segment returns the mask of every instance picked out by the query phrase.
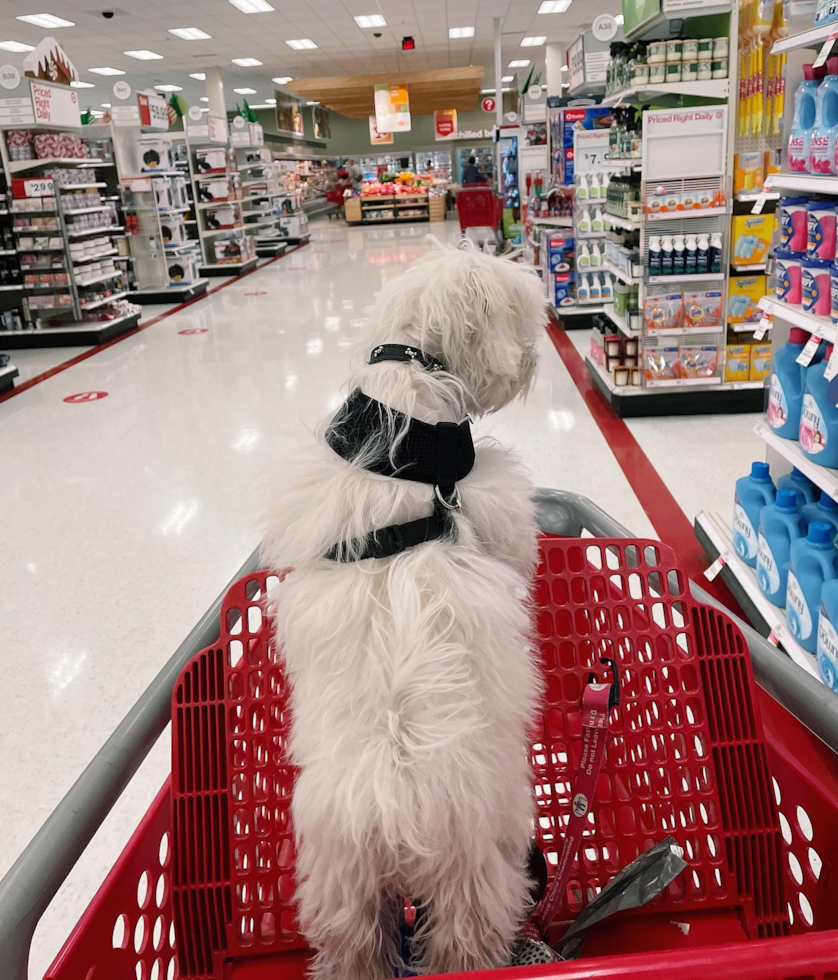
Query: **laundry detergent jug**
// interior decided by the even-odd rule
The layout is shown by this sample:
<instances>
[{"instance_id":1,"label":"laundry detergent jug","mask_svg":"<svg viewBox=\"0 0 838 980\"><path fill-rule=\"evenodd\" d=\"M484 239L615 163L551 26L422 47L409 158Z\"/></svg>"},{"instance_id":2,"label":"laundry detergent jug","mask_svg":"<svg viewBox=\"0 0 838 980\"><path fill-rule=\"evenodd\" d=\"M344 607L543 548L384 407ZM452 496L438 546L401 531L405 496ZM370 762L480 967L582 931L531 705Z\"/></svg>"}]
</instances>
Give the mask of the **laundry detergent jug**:
<instances>
[{"instance_id":1,"label":"laundry detergent jug","mask_svg":"<svg viewBox=\"0 0 838 980\"><path fill-rule=\"evenodd\" d=\"M831 525L833 531L833 538L838 535L838 504L828 493L821 493L818 501L802 506L801 511L807 525L815 521Z\"/></svg>"},{"instance_id":2,"label":"laundry detergent jug","mask_svg":"<svg viewBox=\"0 0 838 980\"><path fill-rule=\"evenodd\" d=\"M823 683L834 693L838 695L838 579L826 582L822 590L819 612L816 655L818 671Z\"/></svg>"},{"instance_id":3,"label":"laundry detergent jug","mask_svg":"<svg viewBox=\"0 0 838 980\"><path fill-rule=\"evenodd\" d=\"M838 132L838 58L830 58L827 62L828 73L818 88L816 104L816 120L810 139L809 169L811 173L828 175L835 173L835 143Z\"/></svg>"},{"instance_id":4,"label":"laundry detergent jug","mask_svg":"<svg viewBox=\"0 0 838 980\"><path fill-rule=\"evenodd\" d=\"M791 328L788 342L776 352L769 387L767 418L770 427L780 436L787 439L797 439L799 435L802 400L807 368L797 363L797 359L811 336L808 332L799 328Z\"/></svg>"},{"instance_id":5,"label":"laundry detergent jug","mask_svg":"<svg viewBox=\"0 0 838 980\"><path fill-rule=\"evenodd\" d=\"M776 501L767 505L761 510L758 539L757 580L760 590L775 605L781 607L785 606L788 569L792 543L807 534L807 524L802 515L797 493L794 489L777 490Z\"/></svg>"},{"instance_id":6,"label":"laundry detergent jug","mask_svg":"<svg viewBox=\"0 0 838 980\"><path fill-rule=\"evenodd\" d=\"M777 479L777 492L781 489L794 489L798 494L798 502L802 507L808 504L816 503L821 495L820 489L798 469L794 467L791 472Z\"/></svg>"},{"instance_id":7,"label":"laundry detergent jug","mask_svg":"<svg viewBox=\"0 0 838 980\"><path fill-rule=\"evenodd\" d=\"M734 546L738 556L751 567L756 567L758 548L758 532L760 515L763 508L775 500L776 492L773 482L770 477L768 464L763 462L753 462L750 475L738 479L735 484L735 493L733 523Z\"/></svg>"},{"instance_id":8,"label":"laundry detergent jug","mask_svg":"<svg viewBox=\"0 0 838 980\"><path fill-rule=\"evenodd\" d=\"M799 435L799 443L802 451L808 458L822 466L833 468L838 467L838 409L827 394L829 383L825 377L825 373L832 350L832 344L826 346L825 360L813 364L806 368L804 389L801 407Z\"/></svg>"},{"instance_id":9,"label":"laundry detergent jug","mask_svg":"<svg viewBox=\"0 0 838 980\"><path fill-rule=\"evenodd\" d=\"M812 64L803 65L804 79L795 92L793 123L788 144L788 164L791 171L804 173L808 172L810 155L810 143L816 120L818 86L825 73L824 67L815 68Z\"/></svg>"},{"instance_id":10,"label":"laundry detergent jug","mask_svg":"<svg viewBox=\"0 0 838 980\"><path fill-rule=\"evenodd\" d=\"M838 553L833 544L833 535L831 525L815 522L809 525L807 536L794 541L791 546L791 556L788 574L786 602L786 617L788 628L803 649L812 654L816 654L818 617L822 589L825 583L838 578Z\"/></svg>"}]
</instances>

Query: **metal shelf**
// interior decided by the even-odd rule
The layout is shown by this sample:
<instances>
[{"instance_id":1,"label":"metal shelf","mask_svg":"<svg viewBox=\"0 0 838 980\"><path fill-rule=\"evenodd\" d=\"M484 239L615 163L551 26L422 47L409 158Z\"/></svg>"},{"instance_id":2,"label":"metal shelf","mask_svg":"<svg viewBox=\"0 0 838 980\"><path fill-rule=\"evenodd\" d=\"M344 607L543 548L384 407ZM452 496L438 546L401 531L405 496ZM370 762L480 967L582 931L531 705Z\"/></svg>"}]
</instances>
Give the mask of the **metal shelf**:
<instances>
[{"instance_id":1,"label":"metal shelf","mask_svg":"<svg viewBox=\"0 0 838 980\"><path fill-rule=\"evenodd\" d=\"M624 218L620 216L613 215L604 211L603 216L604 220L612 225L631 231L639 230L641 225L640 219L633 220L628 218Z\"/></svg>"},{"instance_id":2,"label":"metal shelf","mask_svg":"<svg viewBox=\"0 0 838 980\"><path fill-rule=\"evenodd\" d=\"M699 282L706 282L721 281L725 279L725 272L709 272L707 273L681 274L650 276L645 280L650 284L661 284Z\"/></svg>"},{"instance_id":3,"label":"metal shelf","mask_svg":"<svg viewBox=\"0 0 838 980\"><path fill-rule=\"evenodd\" d=\"M613 304L608 304L604 306L603 311L605 314L617 328L622 333L627 337L632 338L639 338L641 335L641 331L634 331L630 329L624 317L616 313Z\"/></svg>"},{"instance_id":4,"label":"metal shelf","mask_svg":"<svg viewBox=\"0 0 838 980\"><path fill-rule=\"evenodd\" d=\"M688 211L660 212L646 215L647 222L654 223L661 221L718 216L724 215L728 212L726 206L718 206L714 207L699 209L692 209Z\"/></svg>"},{"instance_id":5,"label":"metal shelf","mask_svg":"<svg viewBox=\"0 0 838 980\"><path fill-rule=\"evenodd\" d=\"M93 207L83 208L68 210L63 210L62 214L66 216L102 212L112 210L108 205L100 205Z\"/></svg>"},{"instance_id":6,"label":"metal shelf","mask_svg":"<svg viewBox=\"0 0 838 980\"><path fill-rule=\"evenodd\" d=\"M558 227L562 227L573 228L573 220L572 216L548 216L546 217L534 217L530 219L531 224Z\"/></svg>"},{"instance_id":7,"label":"metal shelf","mask_svg":"<svg viewBox=\"0 0 838 980\"><path fill-rule=\"evenodd\" d=\"M55 183L54 188L62 192L71 192L78 189L102 188L108 185L104 182L98 182L92 183L88 182L82 183L75 183L64 185Z\"/></svg>"},{"instance_id":8,"label":"metal shelf","mask_svg":"<svg viewBox=\"0 0 838 980\"><path fill-rule=\"evenodd\" d=\"M98 259L117 254L117 249L111 249L105 251L99 252L89 256L84 256L81 258L76 259L71 256L72 265L79 265L93 261Z\"/></svg>"},{"instance_id":9,"label":"metal shelf","mask_svg":"<svg viewBox=\"0 0 838 980\"><path fill-rule=\"evenodd\" d=\"M760 302L760 307L775 317L817 335L831 343L835 343L838 338L838 328L832 324L830 318L817 316L769 297L764 297Z\"/></svg>"},{"instance_id":10,"label":"metal shelf","mask_svg":"<svg viewBox=\"0 0 838 980\"><path fill-rule=\"evenodd\" d=\"M787 173L780 172L769 174L765 179L765 184L770 185L771 189L778 187L790 190L794 190L831 195L838 195L838 176L829 176L795 173Z\"/></svg>"},{"instance_id":11,"label":"metal shelf","mask_svg":"<svg viewBox=\"0 0 838 980\"><path fill-rule=\"evenodd\" d=\"M736 553L730 530L716 517L701 512L696 519L696 525L702 529L719 556L723 556L725 560L724 570L728 570L745 592L748 599L765 622L770 632L776 636L785 651L796 664L808 673L820 680L814 656L801 648L786 626L785 611L768 600L759 588L755 571L741 560Z\"/></svg>"},{"instance_id":12,"label":"metal shelf","mask_svg":"<svg viewBox=\"0 0 838 980\"><path fill-rule=\"evenodd\" d=\"M818 48L838 31L838 24L832 22L828 24L818 26L805 31L776 40L771 50L771 54L778 54L802 48Z\"/></svg>"},{"instance_id":13,"label":"metal shelf","mask_svg":"<svg viewBox=\"0 0 838 980\"><path fill-rule=\"evenodd\" d=\"M784 439L779 436L764 422L758 422L754 428L754 432L771 448L803 473L832 499L838 501L838 470L826 468L815 463L802 452L797 441Z\"/></svg>"},{"instance_id":14,"label":"metal shelf","mask_svg":"<svg viewBox=\"0 0 838 980\"><path fill-rule=\"evenodd\" d=\"M82 279L76 278L76 285L84 287L91 286L123 275L123 271L116 270L113 272L90 279Z\"/></svg>"},{"instance_id":15,"label":"metal shelf","mask_svg":"<svg viewBox=\"0 0 838 980\"><path fill-rule=\"evenodd\" d=\"M660 83L632 86L602 99L602 105L611 106L624 102L641 104L672 96L682 96L698 98L716 99L720 101L727 100L729 93L729 79L713 79L705 81Z\"/></svg>"},{"instance_id":16,"label":"metal shelf","mask_svg":"<svg viewBox=\"0 0 838 980\"><path fill-rule=\"evenodd\" d=\"M96 345L122 333L126 333L138 324L141 314L136 312L111 320L79 322L60 327L46 327L42 329L32 329L8 331L0 331L0 340L5 349L63 346L79 346Z\"/></svg>"},{"instance_id":17,"label":"metal shelf","mask_svg":"<svg viewBox=\"0 0 838 980\"><path fill-rule=\"evenodd\" d=\"M632 285L637 284L642 281L642 277L633 277L607 260L603 260L603 266L602 271L608 272L616 278L628 285ZM584 270L587 271L601 271L599 270Z\"/></svg>"},{"instance_id":18,"label":"metal shelf","mask_svg":"<svg viewBox=\"0 0 838 980\"><path fill-rule=\"evenodd\" d=\"M128 291L126 290L90 303L81 304L81 309L84 311L89 311L110 303L114 302L123 298L127 295Z\"/></svg>"},{"instance_id":19,"label":"metal shelf","mask_svg":"<svg viewBox=\"0 0 838 980\"><path fill-rule=\"evenodd\" d=\"M10 161L8 165L8 169L10 173L17 173L49 166L73 166L80 167L97 166L104 165L105 161L101 159L81 158L44 158L42 159L19 161ZM32 129L32 125L25 128Z\"/></svg>"},{"instance_id":20,"label":"metal shelf","mask_svg":"<svg viewBox=\"0 0 838 980\"><path fill-rule=\"evenodd\" d=\"M111 232L122 231L124 226L109 226L111 225L98 228L91 228L78 231L73 231L68 228L67 231L67 236L70 238L78 238L96 234L102 234L106 235Z\"/></svg>"}]
</instances>

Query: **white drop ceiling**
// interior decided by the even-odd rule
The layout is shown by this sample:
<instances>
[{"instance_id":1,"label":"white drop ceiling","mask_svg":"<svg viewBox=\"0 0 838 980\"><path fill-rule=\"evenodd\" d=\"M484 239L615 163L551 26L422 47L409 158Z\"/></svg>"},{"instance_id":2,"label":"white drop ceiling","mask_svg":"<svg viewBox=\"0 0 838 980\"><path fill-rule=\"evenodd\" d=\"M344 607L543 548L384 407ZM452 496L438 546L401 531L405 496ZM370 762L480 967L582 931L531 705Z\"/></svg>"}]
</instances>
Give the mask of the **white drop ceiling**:
<instances>
[{"instance_id":1,"label":"white drop ceiling","mask_svg":"<svg viewBox=\"0 0 838 980\"><path fill-rule=\"evenodd\" d=\"M574 0L566 13L538 15L539 0L272 0L274 12L246 15L226 0L158 0L29 0L29 12L46 12L73 22L75 26L48 31L16 19L20 4L0 3L0 41L11 40L35 45L48 33L56 37L74 62L83 80L97 87L79 91L83 106L97 107L111 100L114 79L91 73L90 68L109 66L126 72L120 78L139 90L157 84L177 84L188 103L196 103L205 92L204 84L188 77L209 67L222 67L228 107L233 108L238 97L232 89L247 87L257 89L247 100L258 104L274 96L273 76L307 77L441 69L475 65L485 68L484 88L493 86L493 17L502 17L504 74L516 74L522 81L529 69L507 69L511 59L528 59L543 73L545 47L519 47L524 37L545 35L548 43L568 43L601 12L619 13L619 0ZM169 33L170 28L196 27L212 36L209 40L185 41ZM388 26L374 29L359 29L354 16L383 14ZM163 56L161 60L137 61L122 52L146 48ZM316 50L293 51L285 41L310 37L318 46ZM475 36L467 39L448 39L449 28L475 26ZM20 65L25 55L0 50L0 64ZM233 58L255 58L263 63L261 67L241 68L231 63ZM417 47L412 52L401 52L401 37L413 35ZM103 10L115 13L110 20L102 16Z\"/></svg>"}]
</instances>

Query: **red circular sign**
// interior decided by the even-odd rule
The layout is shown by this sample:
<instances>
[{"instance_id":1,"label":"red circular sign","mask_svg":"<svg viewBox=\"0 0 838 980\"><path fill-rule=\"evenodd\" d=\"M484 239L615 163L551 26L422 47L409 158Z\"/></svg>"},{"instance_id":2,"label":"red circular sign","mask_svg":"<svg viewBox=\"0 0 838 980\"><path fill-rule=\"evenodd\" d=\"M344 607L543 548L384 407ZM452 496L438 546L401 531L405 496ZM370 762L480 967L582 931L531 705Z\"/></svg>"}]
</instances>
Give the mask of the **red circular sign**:
<instances>
[{"instance_id":1,"label":"red circular sign","mask_svg":"<svg viewBox=\"0 0 838 980\"><path fill-rule=\"evenodd\" d=\"M91 402L108 397L109 393L104 391L87 391L78 393L68 396L63 399L64 402L73 404Z\"/></svg>"},{"instance_id":2,"label":"red circular sign","mask_svg":"<svg viewBox=\"0 0 838 980\"><path fill-rule=\"evenodd\" d=\"M482 99L481 103L481 107L484 112L491 113L495 112L496 106L496 101L494 97L489 96Z\"/></svg>"},{"instance_id":3,"label":"red circular sign","mask_svg":"<svg viewBox=\"0 0 838 980\"><path fill-rule=\"evenodd\" d=\"M189 328L178 331L178 335L191 335L200 334L208 332L208 328Z\"/></svg>"}]
</instances>

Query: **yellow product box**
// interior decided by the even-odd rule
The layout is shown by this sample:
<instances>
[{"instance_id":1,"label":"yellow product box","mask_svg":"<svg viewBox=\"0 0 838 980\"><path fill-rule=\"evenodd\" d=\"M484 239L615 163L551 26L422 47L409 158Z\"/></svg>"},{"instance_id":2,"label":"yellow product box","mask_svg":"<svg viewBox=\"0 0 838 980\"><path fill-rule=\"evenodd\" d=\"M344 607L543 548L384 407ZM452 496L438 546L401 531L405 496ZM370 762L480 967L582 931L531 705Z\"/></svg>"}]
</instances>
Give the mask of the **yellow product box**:
<instances>
[{"instance_id":1,"label":"yellow product box","mask_svg":"<svg viewBox=\"0 0 838 980\"><path fill-rule=\"evenodd\" d=\"M733 382L748 381L750 377L750 356L751 346L743 343L742 345L727 345L726 350L725 369L724 378L725 382Z\"/></svg>"},{"instance_id":2,"label":"yellow product box","mask_svg":"<svg viewBox=\"0 0 838 980\"><path fill-rule=\"evenodd\" d=\"M750 381L757 381L763 380L771 374L772 356L771 343L758 343L751 346Z\"/></svg>"},{"instance_id":3,"label":"yellow product box","mask_svg":"<svg viewBox=\"0 0 838 980\"><path fill-rule=\"evenodd\" d=\"M734 194L743 191L753 191L762 189L764 178L764 156L762 152L743 152L734 155Z\"/></svg>"},{"instance_id":4,"label":"yellow product box","mask_svg":"<svg viewBox=\"0 0 838 980\"><path fill-rule=\"evenodd\" d=\"M731 252L731 264L734 268L738 266L760 264L764 263L775 229L775 217L773 213L756 215L750 214L732 216Z\"/></svg>"},{"instance_id":5,"label":"yellow product box","mask_svg":"<svg viewBox=\"0 0 838 980\"><path fill-rule=\"evenodd\" d=\"M761 312L758 306L759 301L766 293L766 276L762 274L730 276L727 306L727 323L753 323L759 321Z\"/></svg>"}]
</instances>

